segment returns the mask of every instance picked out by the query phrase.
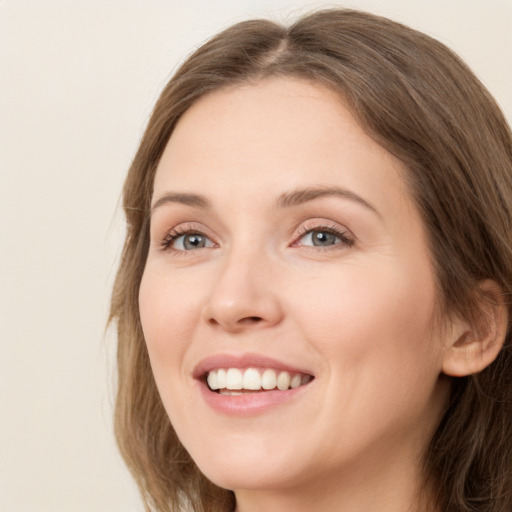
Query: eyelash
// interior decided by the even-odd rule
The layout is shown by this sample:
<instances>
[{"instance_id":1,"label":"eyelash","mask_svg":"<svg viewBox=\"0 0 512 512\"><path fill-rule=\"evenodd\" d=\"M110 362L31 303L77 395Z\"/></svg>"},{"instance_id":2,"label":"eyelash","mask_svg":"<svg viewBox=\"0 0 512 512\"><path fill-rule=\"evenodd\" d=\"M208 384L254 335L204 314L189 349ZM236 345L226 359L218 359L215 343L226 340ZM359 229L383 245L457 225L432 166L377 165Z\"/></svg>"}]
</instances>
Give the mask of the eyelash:
<instances>
[{"instance_id":1,"label":"eyelash","mask_svg":"<svg viewBox=\"0 0 512 512\"><path fill-rule=\"evenodd\" d=\"M192 225L181 225L168 232L162 240L160 245L163 250L172 250L177 253L188 252L186 251L178 250L173 248L172 245L176 240L183 236L191 234L196 234L208 237L203 233Z\"/></svg>"},{"instance_id":2,"label":"eyelash","mask_svg":"<svg viewBox=\"0 0 512 512\"><path fill-rule=\"evenodd\" d=\"M320 250L322 251L339 249L342 246L350 248L354 245L355 241L353 237L349 234L347 230L342 230L336 226L330 225L322 225L306 226L308 225L301 227L301 228L292 246L298 245L298 242L306 235L313 232L319 232L331 234L340 239L341 243L330 246L320 247L322 246L304 246L306 247L310 247L315 250Z\"/></svg>"},{"instance_id":3,"label":"eyelash","mask_svg":"<svg viewBox=\"0 0 512 512\"><path fill-rule=\"evenodd\" d=\"M298 246L301 239L308 234L314 232L321 232L330 234L340 239L341 243L336 244L332 246L304 246L323 251L338 249L340 245L350 248L354 245L355 240L346 230L342 230L335 226L329 225L317 225L313 226L302 226L295 240L291 245ZM160 243L162 250L171 250L176 253L190 252L173 248L172 245L176 240L185 235L194 234L210 238L192 225L183 225L175 228L166 234Z\"/></svg>"}]
</instances>

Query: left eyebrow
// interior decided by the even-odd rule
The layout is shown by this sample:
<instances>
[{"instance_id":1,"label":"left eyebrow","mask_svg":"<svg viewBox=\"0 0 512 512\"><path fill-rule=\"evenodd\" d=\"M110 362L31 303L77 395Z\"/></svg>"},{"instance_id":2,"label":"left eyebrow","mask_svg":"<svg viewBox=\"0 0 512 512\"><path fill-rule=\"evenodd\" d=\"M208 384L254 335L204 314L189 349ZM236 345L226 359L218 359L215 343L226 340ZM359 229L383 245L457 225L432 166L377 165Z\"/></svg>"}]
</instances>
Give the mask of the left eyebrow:
<instances>
[{"instance_id":1,"label":"left eyebrow","mask_svg":"<svg viewBox=\"0 0 512 512\"><path fill-rule=\"evenodd\" d=\"M382 218L380 214L376 208L366 200L357 194L347 189L336 187L309 187L307 188L294 190L280 195L276 202L276 208L288 208L300 205L318 198L333 196L339 197L356 202L373 212L380 218Z\"/></svg>"}]
</instances>

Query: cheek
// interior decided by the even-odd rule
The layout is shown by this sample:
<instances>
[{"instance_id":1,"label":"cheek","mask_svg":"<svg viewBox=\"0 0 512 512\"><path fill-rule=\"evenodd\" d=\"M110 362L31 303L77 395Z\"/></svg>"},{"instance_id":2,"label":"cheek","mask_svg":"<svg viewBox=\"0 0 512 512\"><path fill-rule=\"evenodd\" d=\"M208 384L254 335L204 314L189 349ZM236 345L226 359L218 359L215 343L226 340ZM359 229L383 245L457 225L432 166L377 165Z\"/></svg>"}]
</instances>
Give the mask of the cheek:
<instances>
[{"instance_id":1,"label":"cheek","mask_svg":"<svg viewBox=\"0 0 512 512\"><path fill-rule=\"evenodd\" d=\"M302 332L325 363L321 375L325 390L322 407L318 414L318 425L339 425L338 429L328 429L321 434L333 444L339 442L338 431L345 429L348 446L359 446L361 439L369 440L376 435L385 436L387 431L406 433L427 430L438 420L438 408L445 398L438 391L441 345L432 333L435 307L435 290L433 280L419 269L403 267L398 271L366 267L363 272L354 267L329 281L325 279L322 294L316 286L307 286L295 302Z\"/></svg>"},{"instance_id":2,"label":"cheek","mask_svg":"<svg viewBox=\"0 0 512 512\"><path fill-rule=\"evenodd\" d=\"M186 340L190 339L191 333L197 323L197 314L200 309L199 298L193 286L181 286L177 280L170 277L168 272L161 272L150 267L146 269L142 279L139 294L139 307L142 326L153 369L157 378L159 366L164 369L170 365L174 366L180 361L180 357L186 349Z\"/></svg>"},{"instance_id":3,"label":"cheek","mask_svg":"<svg viewBox=\"0 0 512 512\"><path fill-rule=\"evenodd\" d=\"M184 421L186 426L188 409L194 398L191 387L184 384L189 382L190 376L184 363L198 322L201 300L197 293L197 283L181 283L175 278L171 278L167 270L149 265L144 273L139 292L139 306L141 321L152 370L163 404L172 423L177 429ZM186 431L187 427L181 426L181 432Z\"/></svg>"},{"instance_id":4,"label":"cheek","mask_svg":"<svg viewBox=\"0 0 512 512\"><path fill-rule=\"evenodd\" d=\"M372 363L398 367L404 364L425 366L425 357L432 349L432 330L435 307L435 290L433 278L428 267L422 267L402 265L398 268L371 266L360 267L353 265L344 268L337 274L307 282L301 294L296 294L295 307L302 312L296 315L301 321L302 329L322 353L353 369L360 365Z\"/></svg>"}]
</instances>

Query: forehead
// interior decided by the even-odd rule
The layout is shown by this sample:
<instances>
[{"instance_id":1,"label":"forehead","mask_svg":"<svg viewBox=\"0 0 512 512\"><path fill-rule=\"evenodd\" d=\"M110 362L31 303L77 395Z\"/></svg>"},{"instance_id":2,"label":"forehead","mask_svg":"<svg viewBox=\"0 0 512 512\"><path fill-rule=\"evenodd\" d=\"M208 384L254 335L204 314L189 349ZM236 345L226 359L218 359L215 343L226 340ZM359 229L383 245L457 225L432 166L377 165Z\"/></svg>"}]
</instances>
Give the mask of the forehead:
<instances>
[{"instance_id":1,"label":"forehead","mask_svg":"<svg viewBox=\"0 0 512 512\"><path fill-rule=\"evenodd\" d=\"M312 186L342 186L379 203L394 203L410 199L401 175L406 171L400 162L368 136L339 96L326 86L301 79L289 78L269 78L256 83L238 85L217 91L203 97L192 106L179 121L168 143L158 167L155 179L155 195L176 189L184 192L201 190L213 197L225 195L250 197L259 194L269 198L274 190L277 195L283 190Z\"/></svg>"}]
</instances>

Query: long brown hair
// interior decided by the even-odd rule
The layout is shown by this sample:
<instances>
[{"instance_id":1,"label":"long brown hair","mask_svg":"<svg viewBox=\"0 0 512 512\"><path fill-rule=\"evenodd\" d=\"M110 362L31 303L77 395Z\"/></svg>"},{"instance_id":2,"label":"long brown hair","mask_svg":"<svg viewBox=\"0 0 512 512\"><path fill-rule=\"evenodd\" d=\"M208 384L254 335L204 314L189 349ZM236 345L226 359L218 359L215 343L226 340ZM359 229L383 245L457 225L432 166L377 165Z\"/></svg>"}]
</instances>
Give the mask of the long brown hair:
<instances>
[{"instance_id":1,"label":"long brown hair","mask_svg":"<svg viewBox=\"0 0 512 512\"><path fill-rule=\"evenodd\" d=\"M512 285L512 134L497 104L467 66L445 46L427 36L390 20L357 11L337 9L312 13L287 28L266 20L246 21L229 28L202 46L183 64L161 93L124 185L124 207L127 223L126 241L112 296L111 315L118 328L118 385L115 415L115 429L119 447L141 490L147 509L162 512L182 510L187 504L195 511L228 511L235 506L232 492L215 487L201 474L178 439L162 406L152 374L139 318L138 292L147 254L150 203L156 166L179 118L199 98L222 87L278 75L293 76L320 82L338 92L370 136L406 164L409 187L423 218L428 233L443 311L453 312L477 322L478 310L474 292L476 283L485 278L496 280L508 298ZM510 512L512 508L512 384L511 337L509 328L505 344L495 362L479 374L452 380L452 398L428 450L424 464L426 477L436 491L436 506L446 512L492 511Z\"/></svg>"}]
</instances>

